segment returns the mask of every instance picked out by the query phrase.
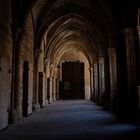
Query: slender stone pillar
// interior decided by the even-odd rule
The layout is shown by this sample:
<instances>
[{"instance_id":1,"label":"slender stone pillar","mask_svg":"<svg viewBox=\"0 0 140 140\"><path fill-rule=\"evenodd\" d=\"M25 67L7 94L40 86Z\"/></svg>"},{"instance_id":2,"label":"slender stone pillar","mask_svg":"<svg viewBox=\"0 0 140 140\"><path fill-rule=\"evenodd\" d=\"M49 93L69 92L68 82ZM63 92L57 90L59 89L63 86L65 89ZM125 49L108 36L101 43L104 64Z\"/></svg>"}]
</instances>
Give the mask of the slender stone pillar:
<instances>
[{"instance_id":1,"label":"slender stone pillar","mask_svg":"<svg viewBox=\"0 0 140 140\"><path fill-rule=\"evenodd\" d=\"M126 73L127 87L126 91L127 93L125 98L126 100L126 105L127 113L131 114L132 118L134 113L133 112L137 111L138 105L138 101L137 84L137 64L136 66L137 62L137 57L136 53L137 55L136 47L137 49L136 40L136 29L131 28L127 28L124 30L125 38L125 49L126 69L127 69ZM138 60L139 62L139 59Z\"/></svg>"},{"instance_id":2,"label":"slender stone pillar","mask_svg":"<svg viewBox=\"0 0 140 140\"><path fill-rule=\"evenodd\" d=\"M99 93L98 82L98 63L96 61L94 64L94 97L93 97L95 102L99 101L98 100Z\"/></svg>"},{"instance_id":3,"label":"slender stone pillar","mask_svg":"<svg viewBox=\"0 0 140 140\"><path fill-rule=\"evenodd\" d=\"M38 57L40 50L41 49L38 49L34 50L34 63L33 78L33 96L32 107L33 111L39 110L38 95L38 85L37 87L38 83L38 65L37 67L38 63Z\"/></svg>"},{"instance_id":4,"label":"slender stone pillar","mask_svg":"<svg viewBox=\"0 0 140 140\"><path fill-rule=\"evenodd\" d=\"M138 62L138 76L137 74L138 78L138 84L137 88L138 90L139 104L139 109L140 107L140 10L139 8L138 15L138 23L137 27L138 37L138 53L137 51L138 55L138 58L137 56Z\"/></svg>"},{"instance_id":5,"label":"slender stone pillar","mask_svg":"<svg viewBox=\"0 0 140 140\"><path fill-rule=\"evenodd\" d=\"M99 63L99 90L100 92L99 103L103 103L102 102L105 92L105 80L104 71L105 73L104 68L104 59L105 58L101 57L98 59Z\"/></svg>"},{"instance_id":6,"label":"slender stone pillar","mask_svg":"<svg viewBox=\"0 0 140 140\"><path fill-rule=\"evenodd\" d=\"M50 77L50 103L53 102L53 89L52 91L53 87L53 77Z\"/></svg>"},{"instance_id":7,"label":"slender stone pillar","mask_svg":"<svg viewBox=\"0 0 140 140\"><path fill-rule=\"evenodd\" d=\"M56 101L56 81L55 72L54 75L52 78L52 97L53 101Z\"/></svg>"},{"instance_id":8,"label":"slender stone pillar","mask_svg":"<svg viewBox=\"0 0 140 140\"><path fill-rule=\"evenodd\" d=\"M131 87L132 89L134 85L135 87L136 79L136 53L135 38L135 30L130 28L131 29L125 29L125 34L126 50L126 55L127 59L126 57L127 65L127 69L128 75L127 73L128 81L128 91L131 91Z\"/></svg>"},{"instance_id":9,"label":"slender stone pillar","mask_svg":"<svg viewBox=\"0 0 140 140\"><path fill-rule=\"evenodd\" d=\"M50 105L51 101L51 81L49 80L51 80L50 76L51 78L50 74L51 76L51 71L50 64L51 66L50 61L50 60L51 59L47 58L46 65L47 69L46 70L47 78L46 76L47 80L47 101Z\"/></svg>"},{"instance_id":10,"label":"slender stone pillar","mask_svg":"<svg viewBox=\"0 0 140 140\"><path fill-rule=\"evenodd\" d=\"M109 65L110 80L110 95L111 93L110 98L111 111L113 108L114 110L114 108L116 105L117 93L118 95L117 90L117 62L116 53L116 49L114 48L109 48L108 51Z\"/></svg>"},{"instance_id":11,"label":"slender stone pillar","mask_svg":"<svg viewBox=\"0 0 140 140\"><path fill-rule=\"evenodd\" d=\"M93 96L94 92L94 88L93 84L94 86L93 79L94 81L93 77L94 79L93 74L93 67L91 67L90 69L89 67L90 75L90 85L91 93L90 100L93 100L94 94Z\"/></svg>"},{"instance_id":12,"label":"slender stone pillar","mask_svg":"<svg viewBox=\"0 0 140 140\"><path fill-rule=\"evenodd\" d=\"M54 97L54 101L58 100L57 99L57 95L58 97L57 93L58 95L57 88L57 77L58 79L57 75L58 69L56 65L55 64L54 73L54 85L53 89Z\"/></svg>"},{"instance_id":13,"label":"slender stone pillar","mask_svg":"<svg viewBox=\"0 0 140 140\"><path fill-rule=\"evenodd\" d=\"M50 102L54 101L55 99L55 95L54 91L55 85L54 86L55 82L54 81L55 77L54 79L55 75L54 68L55 70L54 64L51 64L50 71L50 77L51 75L50 80Z\"/></svg>"},{"instance_id":14,"label":"slender stone pillar","mask_svg":"<svg viewBox=\"0 0 140 140\"><path fill-rule=\"evenodd\" d=\"M46 66L47 63L45 59L44 70L45 76L44 80L44 84L45 90L44 88L45 92L44 90L45 101L44 105L46 106L48 102L47 99L47 74L48 76L47 71L47 64Z\"/></svg>"}]
</instances>

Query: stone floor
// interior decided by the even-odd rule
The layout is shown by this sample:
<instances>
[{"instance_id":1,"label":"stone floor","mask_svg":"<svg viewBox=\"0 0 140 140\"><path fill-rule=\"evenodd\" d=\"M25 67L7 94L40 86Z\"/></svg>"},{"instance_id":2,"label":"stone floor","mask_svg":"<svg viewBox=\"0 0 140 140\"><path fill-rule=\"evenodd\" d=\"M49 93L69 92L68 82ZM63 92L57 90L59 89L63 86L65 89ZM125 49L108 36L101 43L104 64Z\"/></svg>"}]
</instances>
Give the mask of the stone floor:
<instances>
[{"instance_id":1,"label":"stone floor","mask_svg":"<svg viewBox=\"0 0 140 140\"><path fill-rule=\"evenodd\" d=\"M76 101L59 101L49 105L38 112L34 112L32 115L27 118L26 117L23 121L16 124L11 125L5 130L1 132L0 133L0 140L35 140L140 140L140 131L139 127L133 124L120 123L116 121L116 117L111 114L105 111L100 107L93 103L88 101L78 100Z\"/></svg>"}]
</instances>

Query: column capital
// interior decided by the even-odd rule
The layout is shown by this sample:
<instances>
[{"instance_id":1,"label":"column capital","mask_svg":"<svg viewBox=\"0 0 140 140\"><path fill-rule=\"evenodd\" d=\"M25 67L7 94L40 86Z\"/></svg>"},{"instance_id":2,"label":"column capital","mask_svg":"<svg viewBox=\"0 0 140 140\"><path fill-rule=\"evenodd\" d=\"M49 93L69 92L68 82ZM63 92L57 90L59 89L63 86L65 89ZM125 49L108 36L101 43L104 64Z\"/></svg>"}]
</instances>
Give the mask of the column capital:
<instances>
[{"instance_id":1,"label":"column capital","mask_svg":"<svg viewBox=\"0 0 140 140\"><path fill-rule=\"evenodd\" d=\"M49 65L50 63L50 58L46 57L44 59L46 65Z\"/></svg>"},{"instance_id":2,"label":"column capital","mask_svg":"<svg viewBox=\"0 0 140 140\"><path fill-rule=\"evenodd\" d=\"M113 52L116 51L116 48L112 47L109 47L108 50L109 52Z\"/></svg>"},{"instance_id":3,"label":"column capital","mask_svg":"<svg viewBox=\"0 0 140 140\"><path fill-rule=\"evenodd\" d=\"M51 64L50 67L52 69L56 68L55 67L55 64Z\"/></svg>"},{"instance_id":4,"label":"column capital","mask_svg":"<svg viewBox=\"0 0 140 140\"><path fill-rule=\"evenodd\" d=\"M98 63L96 62L95 61L93 65L94 67L97 66Z\"/></svg>"},{"instance_id":5,"label":"column capital","mask_svg":"<svg viewBox=\"0 0 140 140\"><path fill-rule=\"evenodd\" d=\"M93 71L93 67L90 67L88 68L91 73Z\"/></svg>"},{"instance_id":6,"label":"column capital","mask_svg":"<svg viewBox=\"0 0 140 140\"><path fill-rule=\"evenodd\" d=\"M115 54L116 52L116 48L115 48L111 47L113 48L108 48L108 56L111 56Z\"/></svg>"},{"instance_id":7,"label":"column capital","mask_svg":"<svg viewBox=\"0 0 140 140\"><path fill-rule=\"evenodd\" d=\"M137 31L136 30L135 28L125 28L123 33L124 33L127 38L129 38L134 39Z\"/></svg>"},{"instance_id":8,"label":"column capital","mask_svg":"<svg viewBox=\"0 0 140 140\"><path fill-rule=\"evenodd\" d=\"M99 57L98 60L99 64L100 63L104 62L104 57Z\"/></svg>"}]
</instances>

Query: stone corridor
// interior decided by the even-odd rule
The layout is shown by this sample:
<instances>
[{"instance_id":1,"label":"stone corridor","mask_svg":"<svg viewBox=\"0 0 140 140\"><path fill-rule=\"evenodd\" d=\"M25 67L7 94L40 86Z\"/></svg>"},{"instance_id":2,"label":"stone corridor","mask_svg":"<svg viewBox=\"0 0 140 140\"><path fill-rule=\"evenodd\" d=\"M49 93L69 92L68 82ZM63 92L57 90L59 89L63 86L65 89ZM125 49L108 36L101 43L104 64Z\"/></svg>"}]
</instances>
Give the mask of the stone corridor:
<instances>
[{"instance_id":1,"label":"stone corridor","mask_svg":"<svg viewBox=\"0 0 140 140\"><path fill-rule=\"evenodd\" d=\"M124 123L125 120L133 122L140 127L140 0L129 0L125 1L119 0L114 1L112 0L0 0L0 92L0 132L0 139L33 139L79 139L110 139L125 140L127 136L129 139L136 140L136 138L130 136L136 136L137 131L136 126ZM115 116L120 119L123 124L117 123ZM103 110L103 108L114 115L109 114ZM62 101L66 100L78 100L76 101ZM6 127L10 128L3 132ZM77 101L83 99L87 101ZM95 104L100 106L99 108Z\"/></svg>"},{"instance_id":2,"label":"stone corridor","mask_svg":"<svg viewBox=\"0 0 140 140\"><path fill-rule=\"evenodd\" d=\"M140 131L139 127L133 124L121 123L117 121L116 117L109 113L103 110L103 108L98 106L92 102L83 100L66 100L62 101L58 101L51 104L39 111L35 112L30 116L19 122L15 124L9 125L8 129L4 130L0 132L0 140L32 140L30 139L37 140L68 140L66 139L73 140L91 140L139 140L140 138Z\"/></svg>"}]
</instances>

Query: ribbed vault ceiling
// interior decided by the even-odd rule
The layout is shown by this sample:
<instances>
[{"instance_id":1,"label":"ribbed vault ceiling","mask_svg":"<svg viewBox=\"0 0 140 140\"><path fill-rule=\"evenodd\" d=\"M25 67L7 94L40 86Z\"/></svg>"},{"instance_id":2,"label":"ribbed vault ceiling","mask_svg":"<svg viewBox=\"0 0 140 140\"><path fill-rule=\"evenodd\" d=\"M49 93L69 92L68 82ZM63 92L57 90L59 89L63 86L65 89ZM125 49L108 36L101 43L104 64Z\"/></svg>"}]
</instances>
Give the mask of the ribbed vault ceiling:
<instances>
[{"instance_id":1,"label":"ribbed vault ceiling","mask_svg":"<svg viewBox=\"0 0 140 140\"><path fill-rule=\"evenodd\" d=\"M41 42L45 35L46 42L45 55L53 60L55 58L69 47L74 46L80 50L90 59L94 60L98 55L102 54L102 50L106 49L109 45L109 40L114 33L117 32L125 27L136 27L136 22L137 10L139 7L139 0L131 0L125 1L119 0L115 1L109 0L29 0L31 1L23 0L15 0L20 6L19 13L16 17L20 17L20 21L22 21L21 18L26 22L26 17L31 9L34 16L36 43L36 47L40 47ZM22 22L18 22L20 27Z\"/></svg>"}]
</instances>

